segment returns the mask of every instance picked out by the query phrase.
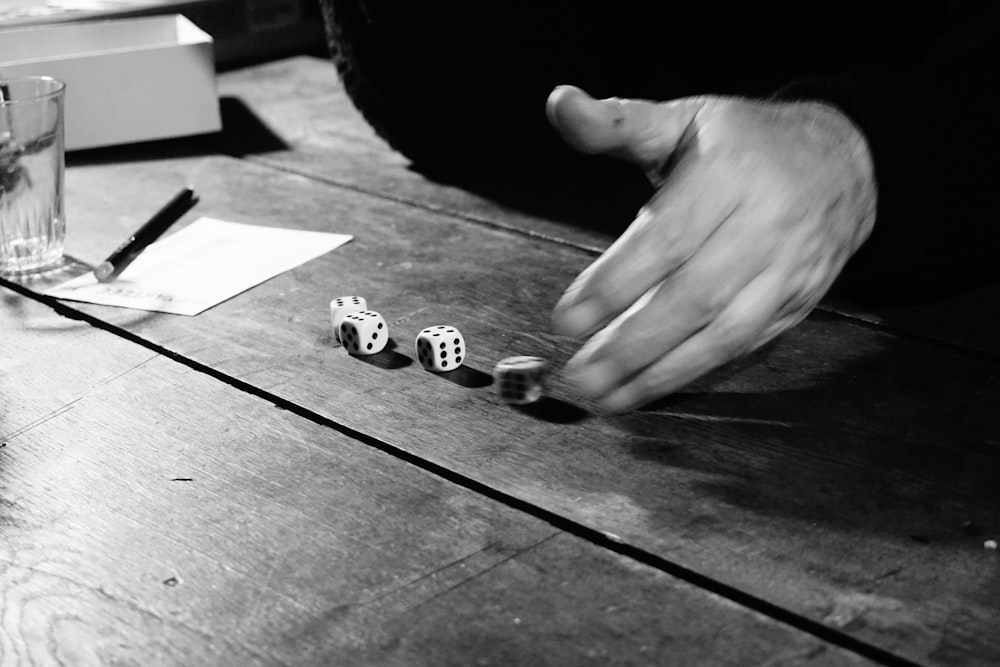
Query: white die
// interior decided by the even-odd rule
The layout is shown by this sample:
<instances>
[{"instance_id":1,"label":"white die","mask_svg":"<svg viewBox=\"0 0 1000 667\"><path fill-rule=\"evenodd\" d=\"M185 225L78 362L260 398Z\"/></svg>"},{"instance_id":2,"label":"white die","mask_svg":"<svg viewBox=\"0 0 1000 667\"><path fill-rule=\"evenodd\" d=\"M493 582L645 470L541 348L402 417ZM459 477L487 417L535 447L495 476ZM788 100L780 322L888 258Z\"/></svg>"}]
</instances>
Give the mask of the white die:
<instances>
[{"instance_id":1,"label":"white die","mask_svg":"<svg viewBox=\"0 0 1000 667\"><path fill-rule=\"evenodd\" d=\"M340 326L340 335L342 343L349 353L357 355L370 355L378 353L385 348L389 337L388 327L383 317L377 312L368 310L346 314Z\"/></svg>"},{"instance_id":2,"label":"white die","mask_svg":"<svg viewBox=\"0 0 1000 667\"><path fill-rule=\"evenodd\" d=\"M340 326L344 318L351 313L367 310L367 304L364 298L357 296L343 296L331 300L330 307L331 322L335 339L340 343Z\"/></svg>"},{"instance_id":3,"label":"white die","mask_svg":"<svg viewBox=\"0 0 1000 667\"><path fill-rule=\"evenodd\" d=\"M547 364L545 360L539 357L529 356L516 356L506 358L497 363L493 373L495 386L500 397L504 401L511 404L522 405L537 402L544 392L544 381L547 370Z\"/></svg>"},{"instance_id":4,"label":"white die","mask_svg":"<svg viewBox=\"0 0 1000 667\"><path fill-rule=\"evenodd\" d=\"M424 329L418 335L415 342L415 349L418 359L425 369L438 372L453 370L461 365L466 355L464 339L458 329L452 326L440 325Z\"/></svg>"}]
</instances>

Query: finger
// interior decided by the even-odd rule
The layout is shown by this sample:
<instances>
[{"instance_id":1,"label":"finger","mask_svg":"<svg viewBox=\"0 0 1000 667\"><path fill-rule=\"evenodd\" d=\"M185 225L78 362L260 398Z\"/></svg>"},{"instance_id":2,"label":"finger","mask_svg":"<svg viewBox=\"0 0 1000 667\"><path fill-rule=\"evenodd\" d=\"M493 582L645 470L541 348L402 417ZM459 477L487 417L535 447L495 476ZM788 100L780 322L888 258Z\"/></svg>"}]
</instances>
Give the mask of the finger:
<instances>
[{"instance_id":1,"label":"finger","mask_svg":"<svg viewBox=\"0 0 1000 667\"><path fill-rule=\"evenodd\" d=\"M689 338L662 359L645 369L626 384L599 399L603 409L616 413L634 409L677 390L713 369L760 346L795 324L808 314L808 309L782 314L785 304L790 300L786 272L780 267L771 267L748 283L727 308L707 326Z\"/></svg>"},{"instance_id":2,"label":"finger","mask_svg":"<svg viewBox=\"0 0 1000 667\"><path fill-rule=\"evenodd\" d=\"M593 397L602 396L628 383L631 378L658 360L716 319L751 281L771 264L775 251L770 243L736 214L716 231L690 260L597 334L567 365L567 373L575 377L580 389Z\"/></svg>"},{"instance_id":3,"label":"finger","mask_svg":"<svg viewBox=\"0 0 1000 667\"><path fill-rule=\"evenodd\" d=\"M567 143L578 151L589 154L611 154L649 169L660 165L674 150L704 102L696 97L662 103L634 100L610 99L596 100L574 86L559 86L554 89L547 100L546 111L550 123Z\"/></svg>"},{"instance_id":4,"label":"finger","mask_svg":"<svg viewBox=\"0 0 1000 667\"><path fill-rule=\"evenodd\" d=\"M553 313L553 325L564 334L580 337L589 335L630 307L640 296L669 276L693 256L713 233L737 211L740 194L737 181L727 178L718 178L709 170L680 163L667 185L660 189L622 236L572 283L555 307Z\"/></svg>"}]
</instances>

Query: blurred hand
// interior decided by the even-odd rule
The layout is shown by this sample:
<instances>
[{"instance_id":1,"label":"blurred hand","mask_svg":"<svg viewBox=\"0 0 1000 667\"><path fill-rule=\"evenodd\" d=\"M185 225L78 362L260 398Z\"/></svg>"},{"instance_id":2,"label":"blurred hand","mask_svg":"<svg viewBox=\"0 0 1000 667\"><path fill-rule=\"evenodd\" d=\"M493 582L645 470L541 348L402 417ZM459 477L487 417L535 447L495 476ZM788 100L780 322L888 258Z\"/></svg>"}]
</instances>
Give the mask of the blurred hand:
<instances>
[{"instance_id":1,"label":"blurred hand","mask_svg":"<svg viewBox=\"0 0 1000 667\"><path fill-rule=\"evenodd\" d=\"M827 291L851 254L865 241L874 224L876 195L872 163L864 137L839 110L816 102L765 102L738 98L702 97L659 103L631 100L594 100L575 87L555 88L547 103L548 119L568 144L583 152L614 155L644 168L659 189L622 236L572 283L554 309L555 326L568 335L590 338L565 368L581 391L613 413L633 409L676 390L710 370L756 348L804 318Z\"/></svg>"}]
</instances>

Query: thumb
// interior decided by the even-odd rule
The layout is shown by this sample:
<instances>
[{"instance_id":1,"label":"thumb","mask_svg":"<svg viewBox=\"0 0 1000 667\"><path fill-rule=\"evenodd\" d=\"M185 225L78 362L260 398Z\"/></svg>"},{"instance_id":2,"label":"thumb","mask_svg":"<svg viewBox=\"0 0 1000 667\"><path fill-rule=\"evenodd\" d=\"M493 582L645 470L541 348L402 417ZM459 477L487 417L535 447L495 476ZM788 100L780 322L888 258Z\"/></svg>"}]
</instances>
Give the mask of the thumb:
<instances>
[{"instance_id":1,"label":"thumb","mask_svg":"<svg viewBox=\"0 0 1000 667\"><path fill-rule=\"evenodd\" d=\"M548 97L546 111L549 121L565 142L580 152L591 154L610 154L649 169L661 164L676 148L704 102L696 97L660 103L638 100L624 100L615 98L596 100L580 89L573 86L557 86Z\"/></svg>"}]
</instances>

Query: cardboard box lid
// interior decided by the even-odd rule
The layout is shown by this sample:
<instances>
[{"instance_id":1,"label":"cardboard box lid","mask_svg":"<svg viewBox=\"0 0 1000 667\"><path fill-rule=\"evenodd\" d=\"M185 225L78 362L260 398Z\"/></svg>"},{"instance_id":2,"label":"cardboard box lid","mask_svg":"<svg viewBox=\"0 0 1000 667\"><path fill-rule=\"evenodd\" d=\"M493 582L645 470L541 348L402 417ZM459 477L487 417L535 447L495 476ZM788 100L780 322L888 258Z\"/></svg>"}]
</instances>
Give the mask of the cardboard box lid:
<instances>
[{"instance_id":1,"label":"cardboard box lid","mask_svg":"<svg viewBox=\"0 0 1000 667\"><path fill-rule=\"evenodd\" d=\"M211 37L181 15L64 24L0 31L0 76L49 75L66 82L66 150L112 145L218 131L221 127L216 89Z\"/></svg>"}]
</instances>

